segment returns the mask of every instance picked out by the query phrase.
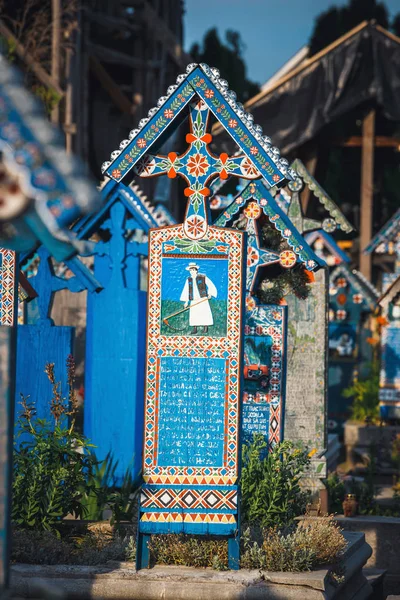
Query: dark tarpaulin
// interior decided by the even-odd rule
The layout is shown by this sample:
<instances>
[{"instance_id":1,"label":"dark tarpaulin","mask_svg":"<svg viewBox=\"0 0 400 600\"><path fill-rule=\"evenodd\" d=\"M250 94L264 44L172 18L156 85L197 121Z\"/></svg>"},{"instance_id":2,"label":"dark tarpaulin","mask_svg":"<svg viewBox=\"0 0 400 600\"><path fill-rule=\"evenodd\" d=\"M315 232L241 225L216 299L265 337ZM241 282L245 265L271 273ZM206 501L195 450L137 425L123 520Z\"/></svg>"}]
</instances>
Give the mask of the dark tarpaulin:
<instances>
[{"instance_id":1,"label":"dark tarpaulin","mask_svg":"<svg viewBox=\"0 0 400 600\"><path fill-rule=\"evenodd\" d=\"M287 153L315 137L323 127L366 100L374 100L381 106L386 117L400 122L400 43L370 22L362 29L295 75L269 93L254 102L250 100L246 109L254 115L254 122L262 126L265 134L271 137L273 144L279 147L282 154Z\"/></svg>"}]
</instances>

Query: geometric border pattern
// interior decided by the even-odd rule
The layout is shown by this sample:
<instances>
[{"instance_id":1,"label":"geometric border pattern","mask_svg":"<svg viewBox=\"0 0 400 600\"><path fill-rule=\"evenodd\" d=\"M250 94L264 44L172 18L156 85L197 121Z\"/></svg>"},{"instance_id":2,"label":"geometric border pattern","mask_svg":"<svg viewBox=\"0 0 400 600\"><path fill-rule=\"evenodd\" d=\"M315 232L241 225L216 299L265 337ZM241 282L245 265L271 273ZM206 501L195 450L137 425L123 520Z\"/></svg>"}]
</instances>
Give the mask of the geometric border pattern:
<instances>
[{"instance_id":1,"label":"geometric border pattern","mask_svg":"<svg viewBox=\"0 0 400 600\"><path fill-rule=\"evenodd\" d=\"M142 524L147 522L154 523L183 523L183 522L196 524L209 524L236 525L237 521L235 515L223 513L188 513L178 512L174 513L170 512L146 512L141 515L140 520Z\"/></svg>"},{"instance_id":2,"label":"geometric border pattern","mask_svg":"<svg viewBox=\"0 0 400 600\"><path fill-rule=\"evenodd\" d=\"M239 433L238 429L240 400L239 395L240 375L240 354L242 303L242 265L244 234L238 231L209 227L207 231L207 240L215 240L229 245L228 265L228 282L227 333L226 337L199 336L195 338L181 335L171 336L161 335L161 280L163 243L176 238L186 238L182 224L150 231L149 276L146 392L145 411L145 432L143 466L143 477L145 482L150 484L217 485L234 485L238 479L239 445ZM225 398L225 441L222 467L180 466L159 466L155 461L157 442L159 359L168 356L183 356L213 358L225 358L227 365L227 386Z\"/></svg>"},{"instance_id":3,"label":"geometric border pattern","mask_svg":"<svg viewBox=\"0 0 400 600\"><path fill-rule=\"evenodd\" d=\"M12 326L14 323L14 293L15 271L15 253L11 250L0 248L0 325Z\"/></svg>"},{"instance_id":4,"label":"geometric border pattern","mask_svg":"<svg viewBox=\"0 0 400 600\"><path fill-rule=\"evenodd\" d=\"M236 488L229 488L225 489L217 488L177 488L165 487L161 488L157 487L143 486L141 493L141 500L140 504L142 509L166 509L170 510L179 508L185 510L196 510L200 509L211 510L237 510L237 505L238 493Z\"/></svg>"},{"instance_id":5,"label":"geometric border pattern","mask_svg":"<svg viewBox=\"0 0 400 600\"><path fill-rule=\"evenodd\" d=\"M246 315L245 336L264 335L271 335L273 342L271 349L271 366L268 396L270 410L269 423L269 431L264 433L268 437L269 447L271 448L281 441L283 436L283 411L285 392L285 356L286 334L287 306L282 305L252 305L256 303L252 298L247 300L248 305ZM264 319L272 321L270 326L263 326L259 325L255 327L247 324L253 312L257 313L258 309L262 309L264 314ZM253 310L249 307L254 306Z\"/></svg>"}]
</instances>

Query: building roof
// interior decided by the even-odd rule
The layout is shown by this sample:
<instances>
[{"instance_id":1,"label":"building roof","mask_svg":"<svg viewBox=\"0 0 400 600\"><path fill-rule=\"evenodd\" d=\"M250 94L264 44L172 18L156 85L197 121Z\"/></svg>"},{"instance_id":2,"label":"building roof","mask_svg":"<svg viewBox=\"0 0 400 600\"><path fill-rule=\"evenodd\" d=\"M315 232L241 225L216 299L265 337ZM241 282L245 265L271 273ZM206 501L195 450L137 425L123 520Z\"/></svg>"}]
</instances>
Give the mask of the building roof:
<instances>
[{"instance_id":1,"label":"building roof","mask_svg":"<svg viewBox=\"0 0 400 600\"><path fill-rule=\"evenodd\" d=\"M303 64L307 60L309 53L309 46L303 46L266 81L261 87L261 91L267 90L280 80L286 75Z\"/></svg>"},{"instance_id":2,"label":"building roof","mask_svg":"<svg viewBox=\"0 0 400 600\"><path fill-rule=\"evenodd\" d=\"M373 22L363 22L352 30L260 92L246 103L245 108L253 114L255 121L268 128L268 133L283 152L287 153L315 137L323 127L366 100L373 100L382 107L386 117L400 122L400 103L398 99L400 91L400 78L398 65L400 64L400 39ZM213 134L221 132L218 127Z\"/></svg>"}]
</instances>

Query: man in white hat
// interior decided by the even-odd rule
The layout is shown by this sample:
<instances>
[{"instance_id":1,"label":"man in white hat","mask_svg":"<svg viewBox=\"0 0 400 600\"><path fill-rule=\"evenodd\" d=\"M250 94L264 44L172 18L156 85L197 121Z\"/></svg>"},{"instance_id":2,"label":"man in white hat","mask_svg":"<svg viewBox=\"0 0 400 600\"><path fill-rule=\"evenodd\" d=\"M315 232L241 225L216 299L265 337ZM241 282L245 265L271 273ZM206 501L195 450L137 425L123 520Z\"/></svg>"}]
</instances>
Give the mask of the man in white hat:
<instances>
[{"instance_id":1,"label":"man in white hat","mask_svg":"<svg viewBox=\"0 0 400 600\"><path fill-rule=\"evenodd\" d=\"M190 305L189 314L189 323L192 328L192 334L196 334L199 326L204 327L204 333L208 333L208 327L213 325L213 318L209 301L211 297L217 297L217 290L214 284L206 275L199 273L199 265L194 262L190 262L186 269L190 274L185 283L180 299L184 303L185 309Z\"/></svg>"}]
</instances>

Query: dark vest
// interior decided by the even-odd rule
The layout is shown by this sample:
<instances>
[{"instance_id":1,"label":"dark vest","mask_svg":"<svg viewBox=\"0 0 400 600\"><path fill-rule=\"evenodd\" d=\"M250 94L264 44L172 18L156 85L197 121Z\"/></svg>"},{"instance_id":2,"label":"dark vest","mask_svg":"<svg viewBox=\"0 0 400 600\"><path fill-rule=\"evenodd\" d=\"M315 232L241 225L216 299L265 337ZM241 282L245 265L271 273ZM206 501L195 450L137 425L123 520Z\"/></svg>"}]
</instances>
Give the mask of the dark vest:
<instances>
[{"instance_id":1,"label":"dark vest","mask_svg":"<svg viewBox=\"0 0 400 600\"><path fill-rule=\"evenodd\" d=\"M205 275L199 273L196 277L196 283L198 288L199 294L201 298L207 297L208 293L208 292L205 280L206 279ZM193 300L193 280L191 276L190 275L188 279L189 287L189 301Z\"/></svg>"}]
</instances>

